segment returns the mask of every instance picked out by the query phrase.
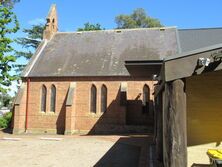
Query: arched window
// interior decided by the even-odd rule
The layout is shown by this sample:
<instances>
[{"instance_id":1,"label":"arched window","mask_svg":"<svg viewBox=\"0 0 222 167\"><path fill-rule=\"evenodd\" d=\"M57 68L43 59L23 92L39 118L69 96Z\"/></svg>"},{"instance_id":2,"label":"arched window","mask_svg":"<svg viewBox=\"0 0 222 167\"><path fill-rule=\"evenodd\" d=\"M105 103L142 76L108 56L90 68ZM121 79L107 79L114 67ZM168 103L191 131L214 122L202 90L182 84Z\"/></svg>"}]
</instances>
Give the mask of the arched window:
<instances>
[{"instance_id":1,"label":"arched window","mask_svg":"<svg viewBox=\"0 0 222 167\"><path fill-rule=\"evenodd\" d=\"M52 85L51 88L51 92L50 105L50 110L51 112L55 112L56 98L56 89L55 85Z\"/></svg>"},{"instance_id":2,"label":"arched window","mask_svg":"<svg viewBox=\"0 0 222 167\"><path fill-rule=\"evenodd\" d=\"M101 92L101 111L102 113L106 111L107 107L107 87L104 85L102 85Z\"/></svg>"},{"instance_id":3,"label":"arched window","mask_svg":"<svg viewBox=\"0 0 222 167\"><path fill-rule=\"evenodd\" d=\"M149 108L150 94L150 90L149 86L145 84L143 88L143 113L148 113L149 112Z\"/></svg>"},{"instance_id":4,"label":"arched window","mask_svg":"<svg viewBox=\"0 0 222 167\"><path fill-rule=\"evenodd\" d=\"M47 89L45 85L42 86L41 95L41 110L42 112L46 112L46 101L47 93Z\"/></svg>"},{"instance_id":5,"label":"arched window","mask_svg":"<svg viewBox=\"0 0 222 167\"><path fill-rule=\"evenodd\" d=\"M91 97L90 101L91 101L90 107L90 111L93 113L96 113L96 109L97 97L97 90L95 86L96 85L92 85L91 90Z\"/></svg>"}]
</instances>

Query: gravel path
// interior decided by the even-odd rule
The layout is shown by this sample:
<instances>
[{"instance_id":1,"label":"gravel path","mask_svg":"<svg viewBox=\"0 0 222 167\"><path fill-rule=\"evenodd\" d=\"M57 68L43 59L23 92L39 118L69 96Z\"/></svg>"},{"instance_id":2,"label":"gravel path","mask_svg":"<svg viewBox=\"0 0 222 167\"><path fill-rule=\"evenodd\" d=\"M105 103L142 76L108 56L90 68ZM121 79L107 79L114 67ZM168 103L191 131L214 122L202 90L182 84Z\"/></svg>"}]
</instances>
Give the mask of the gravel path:
<instances>
[{"instance_id":1,"label":"gravel path","mask_svg":"<svg viewBox=\"0 0 222 167\"><path fill-rule=\"evenodd\" d=\"M20 136L8 135L10 136L0 135L0 161L2 167L89 167L93 166L100 167L121 167L125 166L130 167L134 167L138 166L141 154L141 147L136 144L132 138L125 137L121 136L58 136L29 136L31 135ZM64 138L60 141L46 140L41 140L40 137L49 137ZM18 141L2 140L5 137L20 138L22 139Z\"/></svg>"}]
</instances>

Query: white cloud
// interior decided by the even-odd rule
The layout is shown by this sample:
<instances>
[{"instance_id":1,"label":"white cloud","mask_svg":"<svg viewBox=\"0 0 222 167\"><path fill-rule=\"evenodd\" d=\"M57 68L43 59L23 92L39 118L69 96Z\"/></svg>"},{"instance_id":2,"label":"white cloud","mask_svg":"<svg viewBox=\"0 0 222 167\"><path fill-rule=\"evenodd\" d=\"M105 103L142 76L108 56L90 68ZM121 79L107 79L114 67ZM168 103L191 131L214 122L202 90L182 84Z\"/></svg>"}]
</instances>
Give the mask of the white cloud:
<instances>
[{"instance_id":1,"label":"white cloud","mask_svg":"<svg viewBox=\"0 0 222 167\"><path fill-rule=\"evenodd\" d=\"M32 25L45 24L45 19L41 18L38 18L28 21L28 24Z\"/></svg>"}]
</instances>

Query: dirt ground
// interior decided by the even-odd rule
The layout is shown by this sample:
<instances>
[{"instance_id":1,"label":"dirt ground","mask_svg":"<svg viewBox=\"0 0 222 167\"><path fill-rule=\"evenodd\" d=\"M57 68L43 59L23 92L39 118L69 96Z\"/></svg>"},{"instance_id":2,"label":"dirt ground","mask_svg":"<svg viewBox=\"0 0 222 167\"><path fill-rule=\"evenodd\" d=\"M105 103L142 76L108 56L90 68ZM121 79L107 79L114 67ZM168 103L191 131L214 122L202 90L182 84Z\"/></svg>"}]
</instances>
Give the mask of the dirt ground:
<instances>
[{"instance_id":1,"label":"dirt ground","mask_svg":"<svg viewBox=\"0 0 222 167\"><path fill-rule=\"evenodd\" d=\"M152 142L152 136L147 135L133 136L70 136L56 135L52 136L46 135L20 135L16 136L7 134L0 132L0 162L2 167L89 167L93 166L98 167L135 167L139 166L140 167L151 166L148 161L149 157L153 157L150 155L150 147L149 147ZM42 137L47 138L61 138L61 141L47 140L42 140ZM7 140L3 140L6 138L19 138L22 139L17 141Z\"/></svg>"}]
</instances>

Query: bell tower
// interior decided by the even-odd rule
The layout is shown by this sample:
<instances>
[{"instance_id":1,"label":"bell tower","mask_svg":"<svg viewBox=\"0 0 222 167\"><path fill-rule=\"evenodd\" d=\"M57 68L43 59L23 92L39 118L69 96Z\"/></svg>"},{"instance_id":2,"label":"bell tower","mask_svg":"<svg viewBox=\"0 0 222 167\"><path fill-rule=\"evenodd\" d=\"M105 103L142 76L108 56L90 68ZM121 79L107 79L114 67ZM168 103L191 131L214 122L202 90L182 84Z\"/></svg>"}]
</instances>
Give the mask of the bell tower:
<instances>
[{"instance_id":1,"label":"bell tower","mask_svg":"<svg viewBox=\"0 0 222 167\"><path fill-rule=\"evenodd\" d=\"M46 23L44 32L43 33L43 39L45 39L50 40L54 34L55 33L58 31L58 22L57 11L56 6L54 3L50 8L48 15L46 19L47 23Z\"/></svg>"}]
</instances>

